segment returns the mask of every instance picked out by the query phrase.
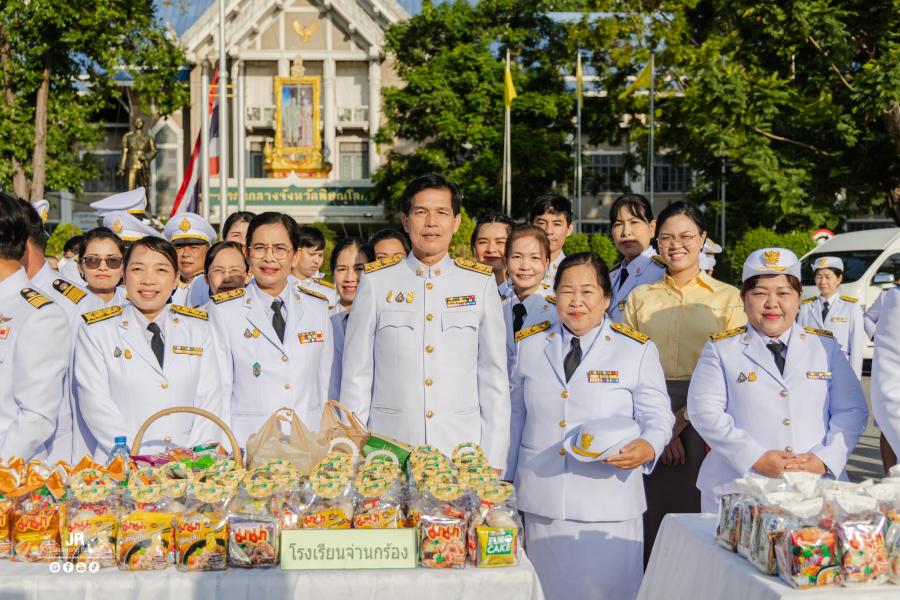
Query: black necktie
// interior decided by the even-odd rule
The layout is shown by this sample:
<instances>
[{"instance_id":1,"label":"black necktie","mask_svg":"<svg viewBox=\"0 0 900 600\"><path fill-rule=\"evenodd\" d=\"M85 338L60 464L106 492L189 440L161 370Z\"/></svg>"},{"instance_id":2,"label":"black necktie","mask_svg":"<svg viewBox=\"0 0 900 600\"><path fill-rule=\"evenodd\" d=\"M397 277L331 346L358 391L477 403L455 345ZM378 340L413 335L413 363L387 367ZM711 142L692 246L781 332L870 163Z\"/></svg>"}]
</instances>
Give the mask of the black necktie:
<instances>
[{"instance_id":1,"label":"black necktie","mask_svg":"<svg viewBox=\"0 0 900 600\"><path fill-rule=\"evenodd\" d=\"M582 352L580 346L580 341L578 337L573 337L570 350L564 358L564 369L566 381L569 381L572 375L579 365L582 358Z\"/></svg>"},{"instance_id":2,"label":"black necktie","mask_svg":"<svg viewBox=\"0 0 900 600\"><path fill-rule=\"evenodd\" d=\"M772 352L776 365L780 373L783 374L785 365L785 359L782 352L785 347L784 343L780 341L775 341L767 344L767 348Z\"/></svg>"},{"instance_id":3,"label":"black necktie","mask_svg":"<svg viewBox=\"0 0 900 600\"><path fill-rule=\"evenodd\" d=\"M514 332L519 332L524 324L525 317L527 313L525 306L521 303L513 305L512 309L513 315L514 313L513 326Z\"/></svg>"},{"instance_id":4,"label":"black necktie","mask_svg":"<svg viewBox=\"0 0 900 600\"><path fill-rule=\"evenodd\" d=\"M622 266L620 270L620 276L618 284L618 289L621 290L625 281L626 281L629 275L629 272L625 266Z\"/></svg>"},{"instance_id":5,"label":"black necktie","mask_svg":"<svg viewBox=\"0 0 900 600\"><path fill-rule=\"evenodd\" d=\"M278 336L280 341L284 342L284 337L286 325L284 317L282 314L281 309L284 303L279 297L272 302L271 307L274 312L272 319L272 324L275 331Z\"/></svg>"},{"instance_id":6,"label":"black necktie","mask_svg":"<svg viewBox=\"0 0 900 600\"><path fill-rule=\"evenodd\" d=\"M154 322L150 322L147 328L152 334L151 343L150 343L152 351L157 359L160 366L162 368L164 364L164 345L159 325Z\"/></svg>"},{"instance_id":7,"label":"black necktie","mask_svg":"<svg viewBox=\"0 0 900 600\"><path fill-rule=\"evenodd\" d=\"M824 300L823 303L822 313L821 314L823 324L825 321L830 308L830 303L826 300Z\"/></svg>"},{"instance_id":8,"label":"black necktie","mask_svg":"<svg viewBox=\"0 0 900 600\"><path fill-rule=\"evenodd\" d=\"M342 330L345 334L346 332L348 317L350 316L350 312L348 310L343 316L341 322L342 326Z\"/></svg>"}]
</instances>

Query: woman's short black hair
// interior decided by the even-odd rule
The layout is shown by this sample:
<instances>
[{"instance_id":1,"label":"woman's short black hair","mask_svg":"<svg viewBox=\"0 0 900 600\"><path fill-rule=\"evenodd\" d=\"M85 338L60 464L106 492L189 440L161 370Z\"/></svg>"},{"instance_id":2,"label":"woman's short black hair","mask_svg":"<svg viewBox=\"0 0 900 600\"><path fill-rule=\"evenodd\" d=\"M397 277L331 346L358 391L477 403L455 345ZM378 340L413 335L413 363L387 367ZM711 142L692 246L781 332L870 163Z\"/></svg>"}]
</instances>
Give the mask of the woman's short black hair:
<instances>
[{"instance_id":1,"label":"woman's short black hair","mask_svg":"<svg viewBox=\"0 0 900 600\"><path fill-rule=\"evenodd\" d=\"M392 239L399 241L404 247L406 254L409 254L410 250L410 243L407 237L404 233L397 230L385 228L378 231L371 235L369 239L369 244L372 248L374 253L374 247L380 242L385 240Z\"/></svg>"},{"instance_id":2,"label":"woman's short black hair","mask_svg":"<svg viewBox=\"0 0 900 600\"><path fill-rule=\"evenodd\" d=\"M299 248L312 248L315 250L324 250L326 245L326 239L324 233L319 229L315 227L306 225L298 227Z\"/></svg>"},{"instance_id":3,"label":"woman's short black hair","mask_svg":"<svg viewBox=\"0 0 900 600\"><path fill-rule=\"evenodd\" d=\"M221 238L224 240L227 236L229 231L235 224L243 222L251 222L255 215L254 213L247 211L238 211L229 215L226 219L222 232Z\"/></svg>"},{"instance_id":4,"label":"woman's short black hair","mask_svg":"<svg viewBox=\"0 0 900 600\"><path fill-rule=\"evenodd\" d=\"M512 219L505 215L498 213L491 212L481 216L476 221L471 237L470 244L472 249L474 250L479 231L482 226L490 224L497 223L504 225L507 230L507 238L510 234L515 226L515 223Z\"/></svg>"},{"instance_id":5,"label":"woman's short black hair","mask_svg":"<svg viewBox=\"0 0 900 600\"><path fill-rule=\"evenodd\" d=\"M126 270L136 248L144 247L150 250L164 255L168 260L177 274L178 272L178 260L175 246L170 242L161 237L151 236L147 236L132 243L126 251L124 258L124 266Z\"/></svg>"},{"instance_id":6,"label":"woman's short black hair","mask_svg":"<svg viewBox=\"0 0 900 600\"><path fill-rule=\"evenodd\" d=\"M615 223L622 208L627 208L631 214L644 221L650 223L653 219L653 213L651 204L645 196L638 194L631 193L622 195L615 199L611 206L609 214L609 219L611 223Z\"/></svg>"},{"instance_id":7,"label":"woman's short black hair","mask_svg":"<svg viewBox=\"0 0 900 600\"><path fill-rule=\"evenodd\" d=\"M401 209L404 214L409 215L412 205L413 198L420 192L428 189L445 190L450 192L451 196L452 211L454 216L460 214L461 206L461 197L458 189L456 185L441 175L435 173L431 173L416 178L407 185L402 194L401 201Z\"/></svg>"},{"instance_id":8,"label":"woman's short black hair","mask_svg":"<svg viewBox=\"0 0 900 600\"><path fill-rule=\"evenodd\" d=\"M590 265L595 271L599 285L606 296L611 297L612 292L608 265L595 252L581 252L567 256L559 265L554 282L554 292L559 286L563 275L565 271L573 267L581 265Z\"/></svg>"},{"instance_id":9,"label":"woman's short black hair","mask_svg":"<svg viewBox=\"0 0 900 600\"><path fill-rule=\"evenodd\" d=\"M816 271L816 272L820 270L829 270L838 278L842 278L843 276L843 271L839 269L832 267L822 267L824 268L814 270Z\"/></svg>"},{"instance_id":10,"label":"woman's short black hair","mask_svg":"<svg viewBox=\"0 0 900 600\"><path fill-rule=\"evenodd\" d=\"M661 211L657 218L656 229L658 233L662 229L665 222L670 218L680 215L684 215L694 222L698 229L701 235L707 231L703 215L699 209L695 206L682 201L678 201L669 205Z\"/></svg>"},{"instance_id":11,"label":"woman's short black hair","mask_svg":"<svg viewBox=\"0 0 900 600\"><path fill-rule=\"evenodd\" d=\"M77 252L80 257L84 256L91 242L99 240L110 240L116 245L121 255L124 256L126 251L126 246L123 240L109 228L100 226L93 229L84 235Z\"/></svg>"},{"instance_id":12,"label":"woman's short black hair","mask_svg":"<svg viewBox=\"0 0 900 600\"><path fill-rule=\"evenodd\" d=\"M81 253L82 245L85 235L75 235L66 241L63 246L63 253L70 252L80 255Z\"/></svg>"},{"instance_id":13,"label":"woman's short black hair","mask_svg":"<svg viewBox=\"0 0 900 600\"><path fill-rule=\"evenodd\" d=\"M346 237L337 242L330 256L330 271L333 275L337 261L341 253L345 250L352 247L356 247L362 252L366 259L366 262L373 262L375 258L373 249L366 241L358 237Z\"/></svg>"},{"instance_id":14,"label":"woman's short black hair","mask_svg":"<svg viewBox=\"0 0 900 600\"><path fill-rule=\"evenodd\" d=\"M26 244L29 234L29 221L20 199L13 195L0 192L0 259L14 261L20 261L24 255ZM34 212L33 208L28 204L28 210Z\"/></svg>"},{"instance_id":15,"label":"woman's short black hair","mask_svg":"<svg viewBox=\"0 0 900 600\"><path fill-rule=\"evenodd\" d=\"M299 249L299 228L295 220L289 216L278 212L269 211L261 213L253 217L248 228L246 242L247 248L251 244L255 230L262 226L273 224L280 224L286 229L289 239L294 250Z\"/></svg>"},{"instance_id":16,"label":"woman's short black hair","mask_svg":"<svg viewBox=\"0 0 900 600\"><path fill-rule=\"evenodd\" d=\"M249 270L249 264L244 250L244 246L238 242L231 240L227 240L218 242L212 245L208 251L204 263L204 273L208 275L209 270L217 254L229 248L237 250L242 257L246 269Z\"/></svg>"},{"instance_id":17,"label":"woman's short black hair","mask_svg":"<svg viewBox=\"0 0 900 600\"><path fill-rule=\"evenodd\" d=\"M541 195L536 198L530 210L528 222L533 224L535 219L544 214L560 214L565 217L567 224L573 223L573 211L571 201L567 198L558 194L552 193L547 193Z\"/></svg>"}]
</instances>

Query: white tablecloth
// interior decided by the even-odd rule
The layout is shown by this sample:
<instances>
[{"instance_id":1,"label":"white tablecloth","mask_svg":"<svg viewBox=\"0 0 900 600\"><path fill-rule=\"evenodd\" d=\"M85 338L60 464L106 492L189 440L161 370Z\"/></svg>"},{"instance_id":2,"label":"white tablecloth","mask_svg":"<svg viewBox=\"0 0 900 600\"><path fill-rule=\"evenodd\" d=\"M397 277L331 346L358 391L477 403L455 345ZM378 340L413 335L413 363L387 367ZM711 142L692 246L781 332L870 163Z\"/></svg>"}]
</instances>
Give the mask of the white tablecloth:
<instances>
[{"instance_id":1,"label":"white tablecloth","mask_svg":"<svg viewBox=\"0 0 900 600\"><path fill-rule=\"evenodd\" d=\"M858 588L832 587L804 590L793 589L778 578L762 574L743 558L717 545L713 538L717 517L710 514L671 514L665 517L658 534L639 594L638 600L693 599L762 600L789 598L793 599L846 598L873 600L897 600L900 596L900 586L889 584L873 587Z\"/></svg>"},{"instance_id":2,"label":"white tablecloth","mask_svg":"<svg viewBox=\"0 0 900 600\"><path fill-rule=\"evenodd\" d=\"M131 573L108 568L94 574L52 573L48 564L28 564L0 561L0 599L97 600L105 599L118 600L204 599L215 600L270 600L320 598L410 600L445 599L544 600L535 570L524 554L520 552L520 565L507 568L471 568L449 571L422 569L367 571L299 571L230 569L226 571L207 573L184 573L172 568L163 571Z\"/></svg>"}]
</instances>

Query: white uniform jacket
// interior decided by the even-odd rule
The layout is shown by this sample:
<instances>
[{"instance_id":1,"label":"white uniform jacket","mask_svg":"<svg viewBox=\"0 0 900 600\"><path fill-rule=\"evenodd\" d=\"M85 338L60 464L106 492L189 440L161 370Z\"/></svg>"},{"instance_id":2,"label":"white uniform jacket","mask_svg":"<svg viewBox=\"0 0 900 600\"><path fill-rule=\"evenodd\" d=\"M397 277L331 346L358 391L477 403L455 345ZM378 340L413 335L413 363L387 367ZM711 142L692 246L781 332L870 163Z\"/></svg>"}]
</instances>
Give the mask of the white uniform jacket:
<instances>
[{"instance_id":1,"label":"white uniform jacket","mask_svg":"<svg viewBox=\"0 0 900 600\"><path fill-rule=\"evenodd\" d=\"M894 452L900 451L900 285L882 293L879 298L881 302L881 312L878 320L876 332L871 384L873 414Z\"/></svg>"},{"instance_id":2,"label":"white uniform jacket","mask_svg":"<svg viewBox=\"0 0 900 600\"><path fill-rule=\"evenodd\" d=\"M222 386L212 329L205 312L170 304L158 319L165 319L163 334L165 352L162 368L152 350L145 330L134 306L108 308L86 314L78 334L73 362L75 400L79 415L96 444L95 457L100 462L107 461L116 436L126 436L130 445L139 428L154 413L163 409L186 406L207 410L228 422L227 406L223 406ZM164 417L153 423L145 433L140 454L153 454L171 446L189 447L203 442L223 440L221 430L208 419L184 413Z\"/></svg>"},{"instance_id":3,"label":"white uniform jacket","mask_svg":"<svg viewBox=\"0 0 900 600\"><path fill-rule=\"evenodd\" d=\"M310 431L317 432L327 394L333 356L333 335L325 301L289 281L287 290L285 341L280 341L273 328L271 305L274 298L261 291L253 280L247 287L216 295L209 307L210 318L215 328L218 342L222 345L224 397L231 407L232 429L239 442L244 445L251 434L256 433L270 416L281 407L292 408Z\"/></svg>"},{"instance_id":4,"label":"white uniform jacket","mask_svg":"<svg viewBox=\"0 0 900 600\"><path fill-rule=\"evenodd\" d=\"M831 331L836 339L840 344L844 353L857 377L861 377L862 371L864 352L867 341L867 337L865 332L863 308L854 297L836 295L830 302L829 310L823 322L822 317L823 298L818 296L804 300L801 307L798 323L803 326Z\"/></svg>"},{"instance_id":5,"label":"white uniform jacket","mask_svg":"<svg viewBox=\"0 0 900 600\"><path fill-rule=\"evenodd\" d=\"M334 356L332 364L328 395L328 400L340 400L340 394L344 345L348 320L350 315L350 311L343 311L333 314L330 319L332 325L334 344Z\"/></svg>"},{"instance_id":6,"label":"white uniform jacket","mask_svg":"<svg viewBox=\"0 0 900 600\"><path fill-rule=\"evenodd\" d=\"M322 278L316 277L311 277L302 279L291 274L290 278L300 285L324 295L327 299L329 311L334 311L338 304L338 296L334 284L327 281Z\"/></svg>"},{"instance_id":7,"label":"white uniform jacket","mask_svg":"<svg viewBox=\"0 0 900 600\"><path fill-rule=\"evenodd\" d=\"M526 298L524 302L520 301L511 287L510 291L502 303L506 332L507 370L511 377L515 367L518 349L515 339L513 306L517 304L524 304L526 308L526 314L520 331L544 321L556 323L559 319L556 307L556 300L554 295L537 292Z\"/></svg>"},{"instance_id":8,"label":"white uniform jacket","mask_svg":"<svg viewBox=\"0 0 900 600\"><path fill-rule=\"evenodd\" d=\"M650 283L661 280L666 271L665 265L657 255L652 245L640 255L631 260L627 265L621 265L611 270L610 277L612 292L612 298L607 312L614 322L622 322L626 300L631 291L641 284ZM620 283L623 270L627 270L629 274L625 281Z\"/></svg>"},{"instance_id":9,"label":"white uniform jacket","mask_svg":"<svg viewBox=\"0 0 900 600\"><path fill-rule=\"evenodd\" d=\"M492 465L499 468L505 463L508 446L509 422L509 392L505 345L506 331L496 282L490 266L446 256L433 266L425 266L411 254L404 259L383 259L369 264L361 280L348 324L344 349L341 401L374 431L414 445L428 443L449 454L458 443L471 440L481 445Z\"/></svg>"},{"instance_id":10,"label":"white uniform jacket","mask_svg":"<svg viewBox=\"0 0 900 600\"><path fill-rule=\"evenodd\" d=\"M544 293L553 294L554 290L554 284L557 271L560 264L566 257L565 252L561 251L559 255L555 261L551 261L546 272L542 282L542 289Z\"/></svg>"},{"instance_id":11,"label":"white uniform jacket","mask_svg":"<svg viewBox=\"0 0 900 600\"><path fill-rule=\"evenodd\" d=\"M658 458L669 440L675 420L666 390L664 375L654 343L644 336L606 318L590 341L591 333L583 337L582 359L569 381L565 381L563 362L569 349L562 324L558 323L519 340L518 362L512 381L512 408L510 450L505 479L514 478L520 510L557 520L597 521L621 521L640 517L646 509L643 474L652 471L656 460L639 469L621 470L602 462L582 463L568 456L562 446L566 438L573 435L582 423L603 417L630 417L638 423L642 438L650 443Z\"/></svg>"},{"instance_id":12,"label":"white uniform jacket","mask_svg":"<svg viewBox=\"0 0 900 600\"><path fill-rule=\"evenodd\" d=\"M868 410L859 379L855 376L838 343L825 331L809 329L793 324L788 342L783 376L779 371L772 353L766 346L769 339L747 325L715 335L705 345L693 374L688 395L688 413L691 423L711 448L700 469L697 487L707 498L717 486L749 474L756 461L768 450L815 454L836 478L843 477L846 463L867 423Z\"/></svg>"},{"instance_id":13,"label":"white uniform jacket","mask_svg":"<svg viewBox=\"0 0 900 600\"><path fill-rule=\"evenodd\" d=\"M71 353L72 339L65 313L58 305L34 289L24 270L20 269L0 283L0 457L20 456L27 461L33 458L44 459L48 457L48 446L57 428L58 415L65 407L65 379Z\"/></svg>"}]
</instances>

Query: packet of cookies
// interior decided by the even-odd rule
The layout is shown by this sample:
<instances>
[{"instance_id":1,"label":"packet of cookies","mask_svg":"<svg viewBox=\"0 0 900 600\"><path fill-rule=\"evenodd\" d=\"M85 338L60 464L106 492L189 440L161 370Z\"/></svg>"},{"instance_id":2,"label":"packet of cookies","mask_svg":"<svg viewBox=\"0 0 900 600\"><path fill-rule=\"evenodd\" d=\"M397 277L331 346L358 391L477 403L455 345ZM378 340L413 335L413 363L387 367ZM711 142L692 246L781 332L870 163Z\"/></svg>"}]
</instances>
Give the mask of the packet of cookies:
<instances>
[{"instance_id":1,"label":"packet of cookies","mask_svg":"<svg viewBox=\"0 0 900 600\"><path fill-rule=\"evenodd\" d=\"M895 584L900 584L900 479L896 480L887 477L882 483L874 485L866 489L865 493L877 500L879 511L885 516L884 539L888 563L888 580Z\"/></svg>"},{"instance_id":2,"label":"packet of cookies","mask_svg":"<svg viewBox=\"0 0 900 600\"><path fill-rule=\"evenodd\" d=\"M888 556L884 536L886 517L878 508L876 498L856 494L843 494L833 500L837 517L835 529L840 545L841 567L841 577L843 585L847 587L866 584L877 585L888 581Z\"/></svg>"},{"instance_id":3,"label":"packet of cookies","mask_svg":"<svg viewBox=\"0 0 900 600\"><path fill-rule=\"evenodd\" d=\"M229 487L208 483L192 485L188 494L186 511L176 516L174 524L176 555L176 566L179 571L216 571L226 569L227 548L228 540L226 517L226 507L230 497Z\"/></svg>"},{"instance_id":4,"label":"packet of cookies","mask_svg":"<svg viewBox=\"0 0 900 600\"><path fill-rule=\"evenodd\" d=\"M823 501L820 497L808 500L782 503L781 508L785 511L786 518L783 531L775 547L779 577L792 587L800 589L832 585L840 582L841 578L837 536L833 531L818 525L823 506Z\"/></svg>"},{"instance_id":5,"label":"packet of cookies","mask_svg":"<svg viewBox=\"0 0 900 600\"><path fill-rule=\"evenodd\" d=\"M776 575L778 571L775 548L782 536L789 521L789 517L786 511L782 508L782 504L801 501L801 496L793 492L779 492L763 493L758 499L756 515L750 526L750 546L748 560L761 572L770 575ZM745 531L742 524L741 537L743 541ZM743 542L739 540L739 548Z\"/></svg>"},{"instance_id":6,"label":"packet of cookies","mask_svg":"<svg viewBox=\"0 0 900 600\"><path fill-rule=\"evenodd\" d=\"M406 521L403 506L403 487L401 470L397 459L391 454L384 451L377 451L368 457L366 467L359 472L354 480L354 486L356 490L356 508L353 518L353 527L361 529L390 529L403 527Z\"/></svg>"},{"instance_id":7,"label":"packet of cookies","mask_svg":"<svg viewBox=\"0 0 900 600\"><path fill-rule=\"evenodd\" d=\"M67 499L66 512L62 534L62 546L65 559L73 563L96 563L101 568L115 567L117 563L116 545L119 523L118 519L117 500L118 491L115 483L111 478L103 476L92 480L89 484L82 483L72 487Z\"/></svg>"},{"instance_id":8,"label":"packet of cookies","mask_svg":"<svg viewBox=\"0 0 900 600\"><path fill-rule=\"evenodd\" d=\"M28 472L20 487L9 495L14 499L11 533L13 548L12 560L24 562L52 562L58 560L60 555L60 519L64 504L65 491L62 474L42 465L30 464Z\"/></svg>"},{"instance_id":9,"label":"packet of cookies","mask_svg":"<svg viewBox=\"0 0 900 600\"><path fill-rule=\"evenodd\" d=\"M159 570L167 568L174 563L174 541L173 522L177 514L172 509L174 503L170 497L166 496L162 484L157 484L129 487L126 503L129 511L121 519L117 540L117 556L120 570L129 571Z\"/></svg>"},{"instance_id":10,"label":"packet of cookies","mask_svg":"<svg viewBox=\"0 0 900 600\"><path fill-rule=\"evenodd\" d=\"M278 485L272 479L257 479L243 484L238 493L228 504L227 512L228 552L227 566L243 568L269 568L277 566L280 534L279 519L272 514L271 509L272 496L278 491Z\"/></svg>"}]
</instances>

